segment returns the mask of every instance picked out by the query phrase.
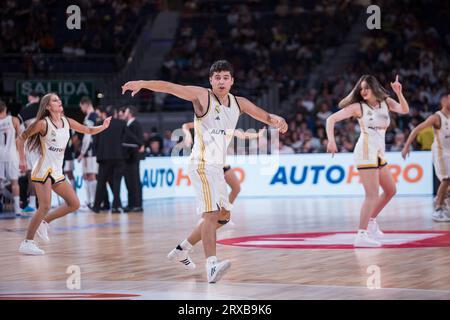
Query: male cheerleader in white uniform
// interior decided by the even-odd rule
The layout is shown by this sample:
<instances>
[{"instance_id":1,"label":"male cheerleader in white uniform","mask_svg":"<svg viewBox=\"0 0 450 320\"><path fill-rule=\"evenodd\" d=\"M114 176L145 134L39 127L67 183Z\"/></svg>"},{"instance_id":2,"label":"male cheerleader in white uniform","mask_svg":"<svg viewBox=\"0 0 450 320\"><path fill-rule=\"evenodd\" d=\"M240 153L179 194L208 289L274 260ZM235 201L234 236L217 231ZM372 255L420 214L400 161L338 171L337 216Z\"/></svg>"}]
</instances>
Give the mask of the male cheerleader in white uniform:
<instances>
[{"instance_id":1,"label":"male cheerleader in white uniform","mask_svg":"<svg viewBox=\"0 0 450 320\"><path fill-rule=\"evenodd\" d=\"M283 133L287 131L287 124L283 118L266 112L245 98L235 96L229 93L234 82L232 66L226 60L221 60L214 63L210 69L210 82L212 89L194 86L185 86L163 81L135 81L127 82L122 88L123 94L130 89L132 96L142 89L171 94L193 103L194 110L195 138L189 169L189 175L195 189L198 213L202 214L203 221L197 225L189 237L181 243L169 254L169 258L180 262L191 268L195 267L188 254L194 244L202 240L206 261L207 278L209 283L215 283L222 277L231 265L229 260L219 261L216 256L216 229L229 220L231 206L228 199L223 169L226 162L226 151L233 135L226 134L235 130L240 113L246 113L258 120L279 129Z\"/></svg>"},{"instance_id":2,"label":"male cheerleader in white uniform","mask_svg":"<svg viewBox=\"0 0 450 320\"><path fill-rule=\"evenodd\" d=\"M446 94L441 97L440 101L441 105L441 109L427 118L424 122L415 127L409 136L402 151L402 155L404 160L409 153L409 148L419 132L425 128L429 127L433 127L434 133L434 140L432 146L432 150L433 162L436 174L440 182L440 185L437 192L437 196L435 204L435 209L432 216L433 220L439 222L450 222L450 208L445 204L448 196L448 191L450 184L450 95Z\"/></svg>"}]
</instances>

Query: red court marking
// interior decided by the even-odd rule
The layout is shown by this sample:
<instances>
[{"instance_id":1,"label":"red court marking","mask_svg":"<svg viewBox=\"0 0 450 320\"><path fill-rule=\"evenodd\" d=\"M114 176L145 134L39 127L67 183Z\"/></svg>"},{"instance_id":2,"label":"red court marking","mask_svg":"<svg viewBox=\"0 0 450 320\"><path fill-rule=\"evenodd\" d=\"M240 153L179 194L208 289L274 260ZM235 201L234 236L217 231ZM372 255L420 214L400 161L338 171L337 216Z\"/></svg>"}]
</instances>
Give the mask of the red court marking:
<instances>
[{"instance_id":1,"label":"red court marking","mask_svg":"<svg viewBox=\"0 0 450 320\"><path fill-rule=\"evenodd\" d=\"M307 249L355 249L352 243L347 235L351 234L356 235L356 232L318 232L314 233L275 234L265 235L259 235L225 239L217 241L219 244L244 247L263 248ZM381 248L385 249L396 248L411 248L434 247L450 247L450 231L440 231L432 230L428 231L408 230L402 230L400 231L383 231L388 236L391 243L387 244L383 244ZM413 235L415 234L419 235L432 234L431 236L424 239L406 241L401 239L402 235ZM335 243L319 244L311 244L310 241L320 241L321 237L328 242L332 242L334 237ZM272 242L269 244L265 243L257 244L248 242L261 241ZM287 243L287 241L299 242L295 244ZM381 249L379 248L367 248L370 249ZM396 244L396 235L398 239ZM339 241L340 235L342 239ZM305 241L305 244L300 243Z\"/></svg>"},{"instance_id":2,"label":"red court marking","mask_svg":"<svg viewBox=\"0 0 450 320\"><path fill-rule=\"evenodd\" d=\"M126 299L138 297L142 295L134 294L126 294L104 293L46 293L48 292L42 293L36 292L34 293L18 293L0 294L0 300L55 300L78 299L91 299L95 300L100 299L106 300L109 299Z\"/></svg>"}]
</instances>

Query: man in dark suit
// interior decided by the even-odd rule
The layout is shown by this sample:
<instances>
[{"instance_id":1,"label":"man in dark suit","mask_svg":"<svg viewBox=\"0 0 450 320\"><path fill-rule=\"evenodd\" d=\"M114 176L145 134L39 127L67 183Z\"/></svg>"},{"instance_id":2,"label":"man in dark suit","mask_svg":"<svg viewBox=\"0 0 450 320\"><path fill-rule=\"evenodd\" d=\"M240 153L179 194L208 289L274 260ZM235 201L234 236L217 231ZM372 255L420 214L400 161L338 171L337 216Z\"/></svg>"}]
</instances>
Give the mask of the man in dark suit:
<instances>
[{"instance_id":1,"label":"man in dark suit","mask_svg":"<svg viewBox=\"0 0 450 320\"><path fill-rule=\"evenodd\" d=\"M126 186L128 191L128 204L124 211L127 212L142 212L142 189L140 177L140 161L142 160L144 153L144 139L142 126L136 118L137 110L134 106L127 106L123 115L125 121L127 121L127 128L128 128L123 145L125 152L125 169L124 173Z\"/></svg>"},{"instance_id":2,"label":"man in dark suit","mask_svg":"<svg viewBox=\"0 0 450 320\"><path fill-rule=\"evenodd\" d=\"M125 122L114 117L110 122L110 127L94 137L94 147L99 165L99 169L97 179L97 185L94 204L90 209L99 214L101 204L106 197L107 189L106 185L109 178L112 177L112 186L113 196L112 213L121 213L120 187L124 166L124 152L122 144L125 138L127 128ZM103 120L110 116L114 115L114 111L112 107L105 108L99 106L98 112Z\"/></svg>"}]
</instances>

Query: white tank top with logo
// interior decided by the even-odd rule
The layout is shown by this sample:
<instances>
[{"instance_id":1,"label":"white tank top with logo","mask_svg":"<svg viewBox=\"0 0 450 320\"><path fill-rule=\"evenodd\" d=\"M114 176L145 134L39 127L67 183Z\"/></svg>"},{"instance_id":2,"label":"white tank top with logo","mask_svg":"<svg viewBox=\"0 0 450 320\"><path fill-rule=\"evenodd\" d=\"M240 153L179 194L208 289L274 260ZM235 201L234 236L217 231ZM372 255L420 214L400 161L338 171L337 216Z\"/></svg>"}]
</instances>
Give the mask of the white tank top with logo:
<instances>
[{"instance_id":1,"label":"white tank top with logo","mask_svg":"<svg viewBox=\"0 0 450 320\"><path fill-rule=\"evenodd\" d=\"M70 128L68 120L64 117L62 117L62 127L60 128L56 127L48 116L44 119L47 123L47 130L46 134L40 137L41 146L42 150L41 160L42 166L56 168L62 168L64 157L65 150L70 136Z\"/></svg>"},{"instance_id":2,"label":"white tank top with logo","mask_svg":"<svg viewBox=\"0 0 450 320\"><path fill-rule=\"evenodd\" d=\"M19 157L18 158L18 153L16 145L16 131L14 127L13 120L12 116L9 115L3 119L0 119L0 161L7 162L18 161Z\"/></svg>"},{"instance_id":3,"label":"white tank top with logo","mask_svg":"<svg viewBox=\"0 0 450 320\"><path fill-rule=\"evenodd\" d=\"M432 149L446 155L450 155L450 118L440 111L435 113L440 117L440 121L441 125L439 129L434 128L434 141L432 147Z\"/></svg>"},{"instance_id":4,"label":"white tank top with logo","mask_svg":"<svg viewBox=\"0 0 450 320\"><path fill-rule=\"evenodd\" d=\"M227 105L222 105L217 97L212 91L208 90L208 105L206 113L200 117L194 116L194 125L195 137L191 155L191 164L195 165L202 164L212 165L223 168L226 162L227 149L231 141L241 112L240 107L235 96L228 92L228 100Z\"/></svg>"}]
</instances>

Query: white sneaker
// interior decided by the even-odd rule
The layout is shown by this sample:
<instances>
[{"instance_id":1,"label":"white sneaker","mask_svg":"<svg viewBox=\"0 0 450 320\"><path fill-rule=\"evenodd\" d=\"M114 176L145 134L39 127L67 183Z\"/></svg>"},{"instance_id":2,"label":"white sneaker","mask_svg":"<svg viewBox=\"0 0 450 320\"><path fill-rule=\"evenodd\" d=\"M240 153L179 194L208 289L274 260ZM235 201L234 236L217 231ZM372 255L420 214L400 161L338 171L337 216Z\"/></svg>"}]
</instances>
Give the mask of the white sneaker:
<instances>
[{"instance_id":1,"label":"white sneaker","mask_svg":"<svg viewBox=\"0 0 450 320\"><path fill-rule=\"evenodd\" d=\"M437 222L450 222L450 211L442 208L439 208L434 211L432 215L433 220Z\"/></svg>"},{"instance_id":2,"label":"white sneaker","mask_svg":"<svg viewBox=\"0 0 450 320\"><path fill-rule=\"evenodd\" d=\"M20 246L19 251L21 253L27 255L43 255L45 252L36 245L35 241L31 240L23 240Z\"/></svg>"},{"instance_id":3,"label":"white sneaker","mask_svg":"<svg viewBox=\"0 0 450 320\"><path fill-rule=\"evenodd\" d=\"M230 267L232 263L228 260L224 260L222 261L217 261L212 263L206 264L207 276L209 284L210 283L215 283L221 279L225 274Z\"/></svg>"},{"instance_id":4,"label":"white sneaker","mask_svg":"<svg viewBox=\"0 0 450 320\"><path fill-rule=\"evenodd\" d=\"M358 232L358 233L355 238L354 245L354 247L380 247L382 246L381 242L378 241L370 237L368 233L366 232Z\"/></svg>"},{"instance_id":5,"label":"white sneaker","mask_svg":"<svg viewBox=\"0 0 450 320\"><path fill-rule=\"evenodd\" d=\"M82 204L78 210L79 211L85 212L89 212L92 210L90 209L88 204L83 204L83 206Z\"/></svg>"},{"instance_id":6,"label":"white sneaker","mask_svg":"<svg viewBox=\"0 0 450 320\"><path fill-rule=\"evenodd\" d=\"M184 267L186 269L192 270L196 268L195 264L189 256L188 253L192 251L193 250L180 250L176 248L175 247L167 256L167 258L171 261L180 262Z\"/></svg>"},{"instance_id":7,"label":"white sneaker","mask_svg":"<svg viewBox=\"0 0 450 320\"><path fill-rule=\"evenodd\" d=\"M369 236L375 239L383 238L384 237L384 233L380 230L379 226L376 221L377 220L372 219L369 221L368 228L368 232Z\"/></svg>"},{"instance_id":8,"label":"white sneaker","mask_svg":"<svg viewBox=\"0 0 450 320\"><path fill-rule=\"evenodd\" d=\"M48 232L50 227L48 223L47 222L43 220L39 226L37 230L37 234L42 241L46 242L50 242L49 235L48 237Z\"/></svg>"}]
</instances>

